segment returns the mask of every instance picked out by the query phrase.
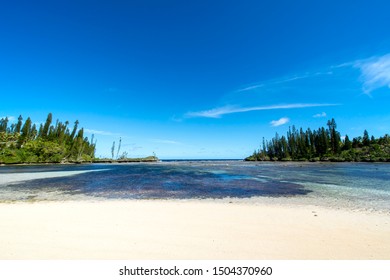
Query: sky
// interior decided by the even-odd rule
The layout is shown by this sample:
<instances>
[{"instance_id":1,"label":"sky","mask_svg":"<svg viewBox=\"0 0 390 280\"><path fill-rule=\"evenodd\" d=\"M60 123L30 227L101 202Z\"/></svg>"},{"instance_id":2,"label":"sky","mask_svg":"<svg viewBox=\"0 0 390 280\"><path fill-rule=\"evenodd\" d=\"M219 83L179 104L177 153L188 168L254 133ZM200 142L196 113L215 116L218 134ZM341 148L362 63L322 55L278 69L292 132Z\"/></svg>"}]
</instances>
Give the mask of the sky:
<instances>
[{"instance_id":1,"label":"sky","mask_svg":"<svg viewBox=\"0 0 390 280\"><path fill-rule=\"evenodd\" d=\"M154 153L161 159L242 159L260 147L263 138L270 139L277 133L284 136L290 126L316 129L325 125L333 117L341 134L351 137L361 136L366 128L370 135L378 137L390 132L390 5L390 1L260 1L203 1L138 0L130 1L84 1L19 1L2 1L0 11L0 118L6 116L15 120L20 115L31 118L34 123L43 123L48 113L53 113L53 118L74 123L77 119L89 138L93 133L97 141L96 156L110 157L112 143L122 139L121 153L126 151L130 157L148 156Z\"/></svg>"}]
</instances>

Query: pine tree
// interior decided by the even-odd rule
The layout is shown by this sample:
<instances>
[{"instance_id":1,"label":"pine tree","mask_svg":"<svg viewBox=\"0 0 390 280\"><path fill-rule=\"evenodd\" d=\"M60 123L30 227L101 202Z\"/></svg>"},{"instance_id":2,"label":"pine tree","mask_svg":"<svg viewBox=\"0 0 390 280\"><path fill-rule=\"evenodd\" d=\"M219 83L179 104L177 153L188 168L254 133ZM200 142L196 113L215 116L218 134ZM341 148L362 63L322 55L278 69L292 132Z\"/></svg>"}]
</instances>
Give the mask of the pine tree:
<instances>
[{"instance_id":1,"label":"pine tree","mask_svg":"<svg viewBox=\"0 0 390 280\"><path fill-rule=\"evenodd\" d=\"M327 124L329 128L330 136L330 147L333 155L337 154L339 151L340 136L339 135L336 130L337 126L335 121L332 117L332 120L328 121Z\"/></svg>"},{"instance_id":2,"label":"pine tree","mask_svg":"<svg viewBox=\"0 0 390 280\"><path fill-rule=\"evenodd\" d=\"M117 152L116 158L118 159L120 150L121 148L121 137L119 140Z\"/></svg>"},{"instance_id":3,"label":"pine tree","mask_svg":"<svg viewBox=\"0 0 390 280\"><path fill-rule=\"evenodd\" d=\"M9 122L8 117L4 117L6 118L2 118L0 121L0 132L5 132L5 133L7 132L8 122L8 120Z\"/></svg>"},{"instance_id":4,"label":"pine tree","mask_svg":"<svg viewBox=\"0 0 390 280\"><path fill-rule=\"evenodd\" d=\"M51 124L52 120L52 113L49 113L47 117L46 121L44 125L41 133L41 137L46 138L47 138Z\"/></svg>"},{"instance_id":5,"label":"pine tree","mask_svg":"<svg viewBox=\"0 0 390 280\"><path fill-rule=\"evenodd\" d=\"M349 138L348 135L346 135L344 141L343 151L344 150L350 150L352 147L352 143Z\"/></svg>"},{"instance_id":6,"label":"pine tree","mask_svg":"<svg viewBox=\"0 0 390 280\"><path fill-rule=\"evenodd\" d=\"M76 139L76 147L77 155L76 160L79 161L82 159L82 155L84 151L85 145L85 140L83 136L83 133L84 131L82 127L78 132Z\"/></svg>"},{"instance_id":7,"label":"pine tree","mask_svg":"<svg viewBox=\"0 0 390 280\"><path fill-rule=\"evenodd\" d=\"M53 115L49 114L45 124L41 124L38 132L36 126L29 117L23 124L21 115L16 124L12 124L8 128L8 118L4 118L0 120L0 163L41 162L59 162L64 160L76 160L80 161L94 158L96 142L89 143L88 138L84 138L84 133L83 129L77 130L77 121L74 133L75 137L69 141L70 137L69 129L67 128L68 122L64 124L57 120L55 125L51 125ZM2 153L3 148L7 148L7 153Z\"/></svg>"},{"instance_id":8,"label":"pine tree","mask_svg":"<svg viewBox=\"0 0 390 280\"><path fill-rule=\"evenodd\" d=\"M294 160L306 159L307 160L316 160L316 158L325 158L332 161L378 161L390 161L390 137L388 134L376 140L374 136L370 138L368 133L365 129L363 137L357 137L351 142L347 134L342 142L340 134L336 129L336 123L333 119L327 122L328 130L323 127L313 131L309 129L305 131L301 128L297 131L294 126L288 130L287 137L283 136L281 137L276 133L274 138L267 142L263 137L262 149L254 152L252 156L248 157L247 160L264 160L266 155L273 160L281 160L287 158Z\"/></svg>"},{"instance_id":9,"label":"pine tree","mask_svg":"<svg viewBox=\"0 0 390 280\"><path fill-rule=\"evenodd\" d=\"M326 154L328 150L329 140L328 134L325 129L326 128L322 127L319 132L319 136L318 147L317 149L320 157L325 155Z\"/></svg>"},{"instance_id":10,"label":"pine tree","mask_svg":"<svg viewBox=\"0 0 390 280\"><path fill-rule=\"evenodd\" d=\"M33 124L32 128L31 129L31 139L35 139L37 137L38 133L36 126L36 124Z\"/></svg>"},{"instance_id":11,"label":"pine tree","mask_svg":"<svg viewBox=\"0 0 390 280\"><path fill-rule=\"evenodd\" d=\"M80 121L76 120L74 126L74 127L71 134L69 138L69 141L72 141L74 138L76 134L79 122Z\"/></svg>"},{"instance_id":12,"label":"pine tree","mask_svg":"<svg viewBox=\"0 0 390 280\"><path fill-rule=\"evenodd\" d=\"M115 145L115 141L114 141L111 149L112 159L114 159Z\"/></svg>"},{"instance_id":13,"label":"pine tree","mask_svg":"<svg viewBox=\"0 0 390 280\"><path fill-rule=\"evenodd\" d=\"M31 138L32 127L31 126L32 123L30 117L28 117L21 130L21 134L18 140L18 143L19 147L21 146L27 141Z\"/></svg>"},{"instance_id":14,"label":"pine tree","mask_svg":"<svg viewBox=\"0 0 390 280\"><path fill-rule=\"evenodd\" d=\"M21 115L18 117L18 121L15 127L15 130L13 130L17 133L20 133L21 132L22 124L23 117Z\"/></svg>"},{"instance_id":15,"label":"pine tree","mask_svg":"<svg viewBox=\"0 0 390 280\"><path fill-rule=\"evenodd\" d=\"M363 146L369 146L370 142L370 140L369 135L367 130L364 130L363 139L362 137L362 142Z\"/></svg>"}]
</instances>

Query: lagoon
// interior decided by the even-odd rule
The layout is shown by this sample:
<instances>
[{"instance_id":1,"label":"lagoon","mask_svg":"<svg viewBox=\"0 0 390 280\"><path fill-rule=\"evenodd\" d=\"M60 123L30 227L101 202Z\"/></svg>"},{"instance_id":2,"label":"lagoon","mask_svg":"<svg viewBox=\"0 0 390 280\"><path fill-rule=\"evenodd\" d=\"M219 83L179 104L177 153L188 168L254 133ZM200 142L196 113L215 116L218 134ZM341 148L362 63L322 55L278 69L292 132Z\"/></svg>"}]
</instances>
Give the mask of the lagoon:
<instances>
[{"instance_id":1,"label":"lagoon","mask_svg":"<svg viewBox=\"0 0 390 280\"><path fill-rule=\"evenodd\" d=\"M390 165L383 163L286 163L227 161L169 161L157 163L61 165L0 166L0 202L39 201L95 200L130 199L225 199L236 200L249 199L253 202L308 204L350 209L386 212L390 213Z\"/></svg>"}]
</instances>

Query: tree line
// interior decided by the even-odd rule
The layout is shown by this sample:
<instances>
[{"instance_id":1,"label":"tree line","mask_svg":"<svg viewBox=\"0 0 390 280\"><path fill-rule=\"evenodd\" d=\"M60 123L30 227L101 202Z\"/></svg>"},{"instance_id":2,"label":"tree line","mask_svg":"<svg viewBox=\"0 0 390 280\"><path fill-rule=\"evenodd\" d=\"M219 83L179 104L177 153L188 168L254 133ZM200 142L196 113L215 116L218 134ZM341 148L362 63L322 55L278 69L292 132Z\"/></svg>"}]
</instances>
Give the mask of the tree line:
<instances>
[{"instance_id":1,"label":"tree line","mask_svg":"<svg viewBox=\"0 0 390 280\"><path fill-rule=\"evenodd\" d=\"M289 128L286 136L279 136L277 132L275 137L268 141L263 138L261 147L244 160L251 161L263 161L272 160L287 161L291 160L296 161L302 160L319 161L390 161L390 136L387 134L382 137L376 138L373 136L370 137L368 131L364 130L363 135L352 139L352 140L346 135L342 138L340 133L337 129L336 121L333 119L327 122L327 128L323 127L312 131L309 127L305 132L302 128L298 129L293 126Z\"/></svg>"},{"instance_id":2,"label":"tree line","mask_svg":"<svg viewBox=\"0 0 390 280\"><path fill-rule=\"evenodd\" d=\"M29 117L23 122L23 117L19 116L17 122L11 124L7 117L0 119L0 163L40 163L49 162L53 163L90 161L94 159L95 153L96 142L92 134L91 140L84 136L84 128L78 128L79 122L75 122L73 128L69 128L69 121L64 123L57 120L54 124L52 113L49 113L44 124L39 124L39 128Z\"/></svg>"}]
</instances>

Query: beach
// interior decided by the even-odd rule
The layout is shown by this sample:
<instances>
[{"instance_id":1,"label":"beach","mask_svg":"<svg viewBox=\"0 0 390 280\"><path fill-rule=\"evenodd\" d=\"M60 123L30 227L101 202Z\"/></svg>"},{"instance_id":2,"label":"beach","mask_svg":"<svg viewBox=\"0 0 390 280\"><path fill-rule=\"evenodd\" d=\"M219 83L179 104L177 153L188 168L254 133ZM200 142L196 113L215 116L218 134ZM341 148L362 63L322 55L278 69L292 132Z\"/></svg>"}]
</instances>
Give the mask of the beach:
<instances>
[{"instance_id":1,"label":"beach","mask_svg":"<svg viewBox=\"0 0 390 280\"><path fill-rule=\"evenodd\" d=\"M338 209L308 205L295 205L272 203L258 203L251 199L243 200L238 199L207 200L191 199L187 200L118 200L96 201L37 202L0 203L0 260L63 259L80 260L137 259L141 260L176 259L268 259L272 260L349 259L390 259L390 214L384 213Z\"/></svg>"}]
</instances>

